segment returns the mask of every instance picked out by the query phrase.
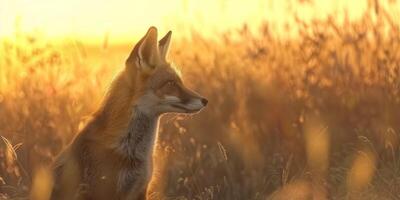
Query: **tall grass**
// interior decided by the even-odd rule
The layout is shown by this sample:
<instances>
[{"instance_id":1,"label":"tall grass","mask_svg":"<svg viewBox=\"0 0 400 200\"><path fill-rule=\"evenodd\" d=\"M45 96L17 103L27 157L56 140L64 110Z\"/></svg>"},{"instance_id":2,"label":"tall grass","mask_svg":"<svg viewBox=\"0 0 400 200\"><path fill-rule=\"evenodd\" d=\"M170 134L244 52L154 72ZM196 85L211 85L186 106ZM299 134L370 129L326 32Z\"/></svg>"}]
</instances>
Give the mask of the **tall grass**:
<instances>
[{"instance_id":1,"label":"tall grass","mask_svg":"<svg viewBox=\"0 0 400 200\"><path fill-rule=\"evenodd\" d=\"M376 199L400 199L400 151L399 147L400 115L400 25L382 8L375 2L360 20L339 22L332 17L308 23L298 20L299 37L295 39L282 39L275 37L268 23L261 27L259 36L254 35L245 28L221 35L219 40L212 41L194 33L191 40L175 41L170 57L181 68L187 84L209 99L209 106L201 113L192 117L171 115L163 118L155 158L156 170L153 179L151 193L152 199ZM74 41L67 41L62 45L55 45L43 38L17 33L13 39L3 39L0 43L0 140L0 198L13 199L28 197L30 187L46 192L46 184L51 185L44 170L58 152L69 143L74 135L85 123L87 117L95 110L114 74L123 67L124 58L128 55L131 45L119 47L89 47ZM31 193L32 198L47 199L41 194Z\"/></svg>"}]
</instances>

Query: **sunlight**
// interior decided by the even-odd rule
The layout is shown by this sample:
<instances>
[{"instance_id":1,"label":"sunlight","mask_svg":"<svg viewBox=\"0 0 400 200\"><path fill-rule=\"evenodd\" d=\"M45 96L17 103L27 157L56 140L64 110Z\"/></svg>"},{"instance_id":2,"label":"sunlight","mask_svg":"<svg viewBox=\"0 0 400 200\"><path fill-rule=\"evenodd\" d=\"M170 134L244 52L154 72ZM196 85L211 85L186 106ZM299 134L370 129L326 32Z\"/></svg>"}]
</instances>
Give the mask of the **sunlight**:
<instances>
[{"instance_id":1,"label":"sunlight","mask_svg":"<svg viewBox=\"0 0 400 200\"><path fill-rule=\"evenodd\" d=\"M240 28L244 23L248 25L249 29L255 31L263 21L268 20L275 26L275 31L285 33L284 24L293 25L292 19L288 19L288 14L296 12L302 20L308 20L315 17L322 18L333 12L341 12L346 9L351 10L349 18L358 18L367 5L367 1L347 1L343 0L337 1L330 0L326 1L317 1L310 3L304 3L294 0L282 1L274 0L270 1L254 0L245 2L238 0L223 0L215 1L211 0L197 1L181 0L159 1L155 0L143 1L136 0L132 1L124 0L108 1L102 0L98 1L90 0L86 1L72 0L68 1L56 0L38 0L34 2L27 0L0 0L0 36L14 35L16 28L25 32L37 32L46 36L56 38L64 37L77 38L90 43L97 43L102 41L107 34L112 43L131 41L132 37L136 38L145 31L151 25L158 26L162 33L168 30L179 30L178 36L185 36L190 35L192 28L206 36L212 36L218 33L235 28Z\"/></svg>"},{"instance_id":2,"label":"sunlight","mask_svg":"<svg viewBox=\"0 0 400 200\"><path fill-rule=\"evenodd\" d=\"M396 199L400 196L400 126L399 120L400 106L400 38L400 0L248 0L191 0L148 1L126 0L107 1L103 0L0 0L0 199L49 199L52 192L54 199L73 199L70 194L78 198L109 199L122 198L126 195L142 196L147 192L148 199ZM165 61L169 62L176 71L170 70ZM169 33L162 39L169 29L173 31L172 39ZM164 61L168 46L170 51ZM148 26L157 26L158 31Z\"/></svg>"}]
</instances>

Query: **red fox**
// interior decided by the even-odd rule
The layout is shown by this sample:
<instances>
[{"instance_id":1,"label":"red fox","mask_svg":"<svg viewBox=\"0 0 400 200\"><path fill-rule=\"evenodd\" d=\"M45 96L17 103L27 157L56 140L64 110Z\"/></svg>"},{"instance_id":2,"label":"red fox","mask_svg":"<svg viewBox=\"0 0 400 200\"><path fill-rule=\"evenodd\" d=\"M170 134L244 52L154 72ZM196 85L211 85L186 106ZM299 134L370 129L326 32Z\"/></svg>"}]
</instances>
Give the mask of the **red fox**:
<instances>
[{"instance_id":1,"label":"red fox","mask_svg":"<svg viewBox=\"0 0 400 200\"><path fill-rule=\"evenodd\" d=\"M125 63L125 67L114 80L101 106L90 121L75 138L71 144L59 155L54 163L54 185L50 199L59 200L86 199L103 200L122 199L137 200L146 199L146 192L149 181L152 175L152 154L159 124L159 119L162 114L169 113L197 113L207 105L208 100L202 97L184 86L179 74L175 69L166 59L171 39L171 30L158 42L157 38L157 31L156 27L150 27L147 33L135 46Z\"/></svg>"}]
</instances>

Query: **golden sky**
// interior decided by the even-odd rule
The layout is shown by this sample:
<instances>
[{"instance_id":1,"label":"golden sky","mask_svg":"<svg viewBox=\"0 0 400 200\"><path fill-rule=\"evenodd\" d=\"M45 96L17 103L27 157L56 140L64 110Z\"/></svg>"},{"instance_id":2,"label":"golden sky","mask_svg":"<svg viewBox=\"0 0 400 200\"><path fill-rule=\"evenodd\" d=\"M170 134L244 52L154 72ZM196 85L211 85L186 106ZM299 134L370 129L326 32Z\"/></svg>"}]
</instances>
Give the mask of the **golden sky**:
<instances>
[{"instance_id":1,"label":"golden sky","mask_svg":"<svg viewBox=\"0 0 400 200\"><path fill-rule=\"evenodd\" d=\"M157 26L162 33L172 29L175 36L187 36L191 27L206 35L211 36L229 29L241 27L243 23L247 23L253 30L257 28L263 20L268 20L277 25L277 29L290 19L288 15L292 12L296 12L305 19L326 17L330 13L341 12L347 8L352 18L359 17L367 5L367 0L329 0L323 1L311 0L312 4L300 3L296 0L193 0L114 0L0 0L0 36L11 36L15 31L15 25L17 20L21 31L38 31L48 37L55 38L61 38L65 37L76 38L93 43L101 42L107 33L111 43L117 43L129 41L142 35L150 25Z\"/></svg>"}]
</instances>

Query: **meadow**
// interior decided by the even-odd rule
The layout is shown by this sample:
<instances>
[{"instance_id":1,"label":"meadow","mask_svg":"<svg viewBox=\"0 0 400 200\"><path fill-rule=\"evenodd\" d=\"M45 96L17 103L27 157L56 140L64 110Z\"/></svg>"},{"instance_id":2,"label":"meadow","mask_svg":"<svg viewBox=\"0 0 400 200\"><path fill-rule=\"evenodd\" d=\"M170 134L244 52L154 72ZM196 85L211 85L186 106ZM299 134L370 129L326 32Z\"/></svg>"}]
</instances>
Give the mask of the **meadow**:
<instances>
[{"instance_id":1,"label":"meadow","mask_svg":"<svg viewBox=\"0 0 400 200\"><path fill-rule=\"evenodd\" d=\"M193 32L191 39L174 40L169 58L181 69L186 84L209 99L209 106L200 113L192 116L170 115L163 117L154 159L156 167L150 195L152 199L214 199L247 200L272 199L400 199L400 26L386 10L377 6L369 8L360 20L338 22L333 16L310 22L296 21L299 29L297 38L285 39L277 38L267 21L255 35L245 25L240 29L227 32L214 39L205 38L199 33ZM134 44L111 46L107 44L92 46L70 39L57 44L36 34L16 32L13 38L0 39L0 165L0 199L46 199L46 192L51 181L46 167L84 125L98 106L113 76L122 69L125 60Z\"/></svg>"}]
</instances>

